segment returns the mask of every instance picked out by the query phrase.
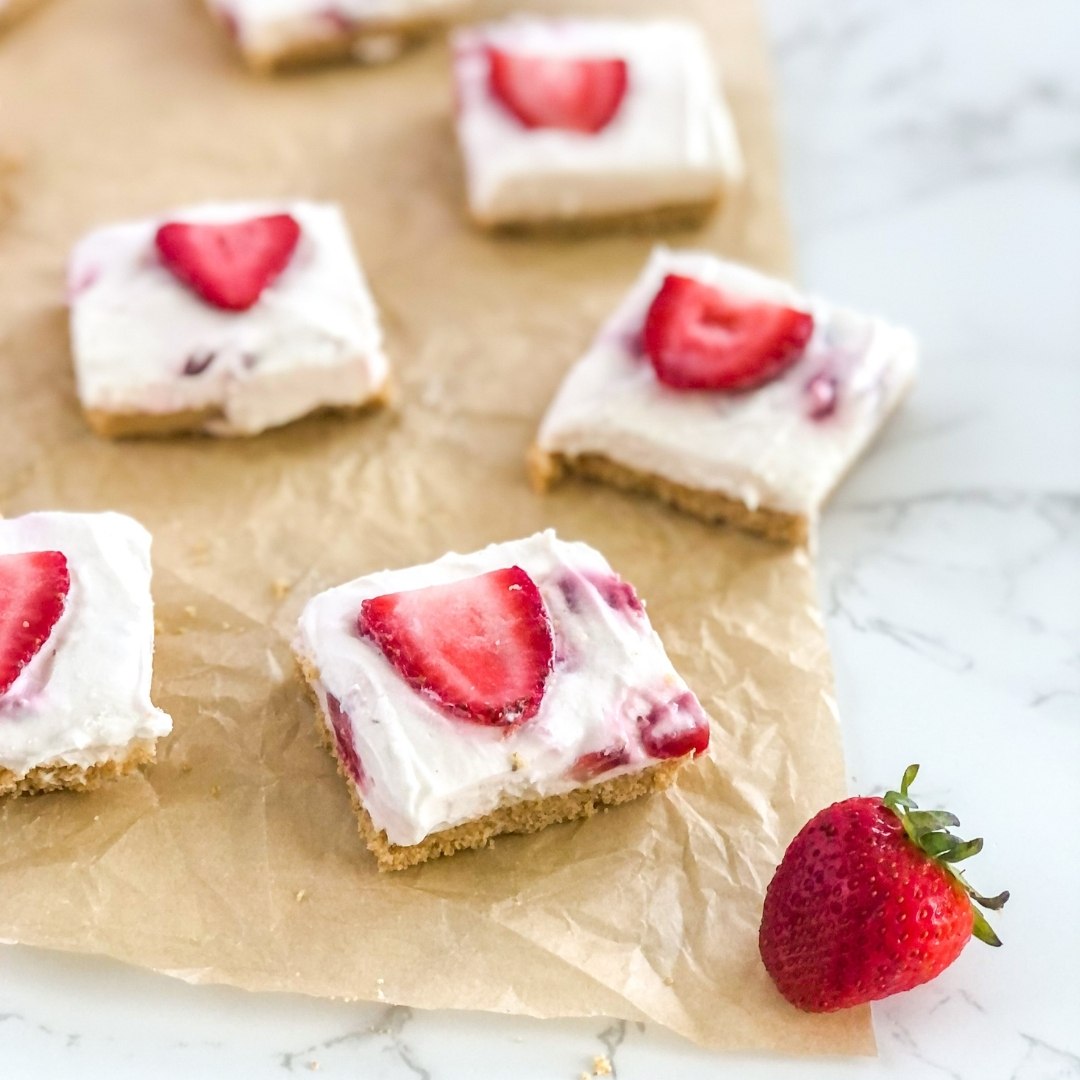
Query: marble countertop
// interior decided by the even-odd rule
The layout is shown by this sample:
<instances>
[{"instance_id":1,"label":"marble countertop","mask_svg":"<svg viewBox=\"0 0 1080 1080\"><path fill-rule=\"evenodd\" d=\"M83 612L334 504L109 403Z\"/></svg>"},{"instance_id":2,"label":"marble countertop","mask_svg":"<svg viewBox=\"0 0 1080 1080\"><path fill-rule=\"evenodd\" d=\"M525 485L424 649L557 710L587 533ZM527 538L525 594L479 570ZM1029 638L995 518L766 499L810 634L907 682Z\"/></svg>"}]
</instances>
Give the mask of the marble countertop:
<instances>
[{"instance_id":1,"label":"marble countertop","mask_svg":"<svg viewBox=\"0 0 1080 1080\"><path fill-rule=\"evenodd\" d=\"M997 951L974 944L936 983L876 1006L879 1059L801 1061L705 1053L657 1029L609 1021L537 1022L473 1014L432 1013L195 987L105 961L7 947L0 972L0 1053L6 1075L165 1080L207 1075L253 1080L291 1074L366 1078L575 1080L603 1054L620 1080L738 1078L1060 1080L1080 1076L1080 931L1071 911L1080 886L1080 846L1066 831L1080 816L1080 549L1080 237L1080 9L1073 0L907 0L768 0L766 11L778 74L780 119L801 275L807 287L857 307L876 309L920 331L925 365L916 393L827 513L820 544L821 591L834 653L852 791L882 791L910 760L924 763L919 787L926 803L947 803L969 828L990 838L971 877L986 890L1010 887L1013 900L995 922L1006 944Z\"/></svg>"}]
</instances>

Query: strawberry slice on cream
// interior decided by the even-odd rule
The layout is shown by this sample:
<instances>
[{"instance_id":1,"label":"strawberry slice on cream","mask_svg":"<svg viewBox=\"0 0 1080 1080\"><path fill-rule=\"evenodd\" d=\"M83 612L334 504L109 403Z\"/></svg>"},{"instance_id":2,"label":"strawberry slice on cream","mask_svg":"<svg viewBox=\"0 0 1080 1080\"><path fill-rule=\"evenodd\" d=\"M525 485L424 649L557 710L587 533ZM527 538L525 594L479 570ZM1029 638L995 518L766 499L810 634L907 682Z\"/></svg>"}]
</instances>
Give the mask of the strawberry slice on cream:
<instances>
[{"instance_id":1,"label":"strawberry slice on cream","mask_svg":"<svg viewBox=\"0 0 1080 1080\"><path fill-rule=\"evenodd\" d=\"M300 225L290 213L280 213L223 223L168 222L160 226L155 235L155 243L164 265L180 280L213 306L232 311L247 311L258 301L264 291L281 273L289 263L301 235Z\"/></svg>"},{"instance_id":2,"label":"strawberry slice on cream","mask_svg":"<svg viewBox=\"0 0 1080 1080\"><path fill-rule=\"evenodd\" d=\"M764 301L745 301L687 276L668 274L652 303L645 320L643 335L644 348L661 382L679 389L744 391L756 388L779 376L801 357L814 329L813 316L788 306Z\"/></svg>"},{"instance_id":3,"label":"strawberry slice on cream","mask_svg":"<svg viewBox=\"0 0 1080 1080\"><path fill-rule=\"evenodd\" d=\"M624 59L541 56L515 53L493 46L489 51L491 92L527 128L553 128L590 135L603 130L615 117L626 94L628 82L628 65Z\"/></svg>"}]
</instances>

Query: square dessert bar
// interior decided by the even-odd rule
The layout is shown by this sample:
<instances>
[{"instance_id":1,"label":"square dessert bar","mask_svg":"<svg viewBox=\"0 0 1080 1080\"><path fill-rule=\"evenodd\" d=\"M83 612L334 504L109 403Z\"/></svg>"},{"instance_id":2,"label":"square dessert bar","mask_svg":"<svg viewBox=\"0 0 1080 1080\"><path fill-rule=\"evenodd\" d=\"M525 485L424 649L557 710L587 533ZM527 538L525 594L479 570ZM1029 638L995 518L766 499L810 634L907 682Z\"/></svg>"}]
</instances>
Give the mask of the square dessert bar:
<instances>
[{"instance_id":1,"label":"square dessert bar","mask_svg":"<svg viewBox=\"0 0 1080 1080\"><path fill-rule=\"evenodd\" d=\"M171 717L153 706L150 697L154 636L149 533L134 520L120 514L34 513L0 522L0 796L69 788L90 789L105 779L121 776L154 759L156 740L171 731Z\"/></svg>"},{"instance_id":2,"label":"square dessert bar","mask_svg":"<svg viewBox=\"0 0 1080 1080\"><path fill-rule=\"evenodd\" d=\"M91 428L108 437L199 432L215 435L251 435L323 409L354 409L383 402L388 392L388 370L376 308L352 248L346 223L337 206L306 202L205 204L150 219L99 228L77 243L68 265L72 348L79 397Z\"/></svg>"},{"instance_id":3,"label":"square dessert bar","mask_svg":"<svg viewBox=\"0 0 1080 1080\"><path fill-rule=\"evenodd\" d=\"M654 495L707 521L723 520L778 541L804 543L824 501L885 421L912 382L917 363L915 342L910 333L879 320L800 295L791 285L706 253L657 249L627 297L562 384L541 425L529 462L534 486L541 492L571 473Z\"/></svg>"},{"instance_id":4,"label":"square dessert bar","mask_svg":"<svg viewBox=\"0 0 1080 1080\"><path fill-rule=\"evenodd\" d=\"M634 222L665 224L700 219L742 174L742 163L732 120L701 33L692 24L676 20L554 19L519 17L503 22L462 29L454 36L454 74L457 96L457 132L464 160L470 212L484 226L540 226Z\"/></svg>"},{"instance_id":5,"label":"square dessert bar","mask_svg":"<svg viewBox=\"0 0 1080 1080\"><path fill-rule=\"evenodd\" d=\"M401 869L437 856L486 845L497 834L530 832L662 789L681 765L708 747L709 723L696 698L673 668L633 588L616 575L602 556L585 544L560 542L551 531L465 555L449 554L430 564L372 574L314 596L301 615L294 651L317 701L320 725L347 784L367 843L382 870Z\"/></svg>"},{"instance_id":6,"label":"square dessert bar","mask_svg":"<svg viewBox=\"0 0 1080 1080\"><path fill-rule=\"evenodd\" d=\"M395 59L412 40L425 36L445 21L463 14L474 0L204 0L211 14L221 23L251 69L264 72L299 64L350 59L364 63L379 63Z\"/></svg>"}]
</instances>

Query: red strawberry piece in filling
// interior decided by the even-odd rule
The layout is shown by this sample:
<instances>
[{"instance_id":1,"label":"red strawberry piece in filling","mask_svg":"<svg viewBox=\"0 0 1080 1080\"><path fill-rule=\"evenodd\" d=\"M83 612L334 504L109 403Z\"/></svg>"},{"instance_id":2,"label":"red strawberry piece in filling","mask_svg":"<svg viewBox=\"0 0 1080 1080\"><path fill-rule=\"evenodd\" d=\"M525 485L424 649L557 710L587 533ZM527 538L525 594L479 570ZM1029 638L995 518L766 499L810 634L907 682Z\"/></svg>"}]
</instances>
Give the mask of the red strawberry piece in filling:
<instances>
[{"instance_id":1,"label":"red strawberry piece in filling","mask_svg":"<svg viewBox=\"0 0 1080 1080\"><path fill-rule=\"evenodd\" d=\"M338 33L348 33L352 31L355 21L349 14L340 7L329 5L322 8L316 13L316 17L328 25Z\"/></svg>"},{"instance_id":2,"label":"red strawberry piece in filling","mask_svg":"<svg viewBox=\"0 0 1080 1080\"><path fill-rule=\"evenodd\" d=\"M600 775L629 763L630 759L629 750L625 744L620 744L579 756L568 771L568 776L573 780L584 783Z\"/></svg>"},{"instance_id":3,"label":"red strawberry piece in filling","mask_svg":"<svg viewBox=\"0 0 1080 1080\"><path fill-rule=\"evenodd\" d=\"M583 600L584 580L578 573L568 572L561 577L557 583L569 610L575 614L580 613Z\"/></svg>"},{"instance_id":4,"label":"red strawberry piece in filling","mask_svg":"<svg viewBox=\"0 0 1080 1080\"><path fill-rule=\"evenodd\" d=\"M338 698L327 692L326 697L327 709L333 728L338 756L350 776L359 787L366 786L367 778L355 744L351 721Z\"/></svg>"},{"instance_id":5,"label":"red strawberry piece in filling","mask_svg":"<svg viewBox=\"0 0 1080 1080\"><path fill-rule=\"evenodd\" d=\"M819 421L825 420L834 414L837 408L839 399L839 385L836 377L825 372L820 372L805 383L804 392L808 416L812 419Z\"/></svg>"},{"instance_id":6,"label":"red strawberry piece in filling","mask_svg":"<svg viewBox=\"0 0 1080 1080\"><path fill-rule=\"evenodd\" d=\"M292 257L300 237L300 227L296 219L285 212L226 223L168 223L161 226L155 235L155 243L162 262L173 275L211 305L230 311L247 311L257 302L264 291L285 269Z\"/></svg>"},{"instance_id":7,"label":"red strawberry piece in filling","mask_svg":"<svg viewBox=\"0 0 1080 1080\"><path fill-rule=\"evenodd\" d=\"M236 12L231 6L219 4L217 8L218 14L229 38L235 43L239 43L242 37L240 20Z\"/></svg>"},{"instance_id":8,"label":"red strawberry piece in filling","mask_svg":"<svg viewBox=\"0 0 1080 1080\"><path fill-rule=\"evenodd\" d=\"M588 578L608 606L619 613L641 615L644 611L644 607L633 586L616 575L598 575Z\"/></svg>"},{"instance_id":9,"label":"red strawberry piece in filling","mask_svg":"<svg viewBox=\"0 0 1080 1080\"><path fill-rule=\"evenodd\" d=\"M674 699L654 705L646 715L638 717L638 728L643 747L650 756L657 759L676 758L692 753L696 756L705 752L709 744L710 729L708 719L694 695L689 692L684 692Z\"/></svg>"},{"instance_id":10,"label":"red strawberry piece in filling","mask_svg":"<svg viewBox=\"0 0 1080 1080\"><path fill-rule=\"evenodd\" d=\"M667 276L647 312L643 333L643 346L660 382L677 389L748 391L775 379L800 359L813 331L814 323L811 314L771 302L746 300L689 277L672 274Z\"/></svg>"},{"instance_id":11,"label":"red strawberry piece in filling","mask_svg":"<svg viewBox=\"0 0 1080 1080\"><path fill-rule=\"evenodd\" d=\"M100 267L92 265L83 268L69 278L67 290L68 299L73 300L89 290L99 280L101 272Z\"/></svg>"},{"instance_id":12,"label":"red strawberry piece in filling","mask_svg":"<svg viewBox=\"0 0 1080 1080\"><path fill-rule=\"evenodd\" d=\"M357 630L380 648L387 660L416 692L428 698L449 715L474 723L511 728L531 719L539 709L553 661L553 644L550 622L539 590L525 571L515 566L444 584L385 595L362 601Z\"/></svg>"},{"instance_id":13,"label":"red strawberry piece in filling","mask_svg":"<svg viewBox=\"0 0 1080 1080\"><path fill-rule=\"evenodd\" d=\"M628 84L628 69L625 60L618 58L571 58L514 53L492 46L488 49L489 69L489 84L491 92L521 124L530 129L557 129L593 135L603 130L614 118L625 96Z\"/></svg>"},{"instance_id":14,"label":"red strawberry piece in filling","mask_svg":"<svg viewBox=\"0 0 1080 1080\"><path fill-rule=\"evenodd\" d=\"M8 691L26 666L38 653L47 640L65 608L71 582L67 558L56 550L0 555L0 696Z\"/></svg>"},{"instance_id":15,"label":"red strawberry piece in filling","mask_svg":"<svg viewBox=\"0 0 1080 1080\"><path fill-rule=\"evenodd\" d=\"M196 376L201 374L207 370L216 358L217 354L213 351L208 351L201 353L194 353L187 358L182 369L183 376Z\"/></svg>"},{"instance_id":16,"label":"red strawberry piece in filling","mask_svg":"<svg viewBox=\"0 0 1080 1080\"><path fill-rule=\"evenodd\" d=\"M633 587L615 574L580 574L568 571L557 583L571 613L580 614L587 589L593 588L607 606L620 613L639 615L644 612L644 606Z\"/></svg>"}]
</instances>

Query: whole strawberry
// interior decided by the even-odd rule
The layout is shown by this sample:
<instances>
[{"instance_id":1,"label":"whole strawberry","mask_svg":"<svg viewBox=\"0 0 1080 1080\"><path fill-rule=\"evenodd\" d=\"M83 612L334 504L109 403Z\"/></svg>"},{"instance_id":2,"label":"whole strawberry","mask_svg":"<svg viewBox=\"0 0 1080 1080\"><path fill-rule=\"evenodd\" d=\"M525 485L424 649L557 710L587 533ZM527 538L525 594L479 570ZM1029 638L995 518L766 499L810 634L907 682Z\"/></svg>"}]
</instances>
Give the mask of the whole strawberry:
<instances>
[{"instance_id":1,"label":"whole strawberry","mask_svg":"<svg viewBox=\"0 0 1080 1080\"><path fill-rule=\"evenodd\" d=\"M947 830L960 822L946 811L920 811L907 793L919 769L914 764L906 770L899 793L891 790L882 798L850 798L817 813L791 842L768 888L759 933L759 954L781 994L794 1005L809 1012L828 1012L876 1000L909 989L933 979L956 959L972 935L993 946L1002 944L973 902L997 911L1009 897L1007 891L994 898L982 897L969 886L955 864L981 851L983 839L964 841Z\"/></svg>"}]
</instances>

